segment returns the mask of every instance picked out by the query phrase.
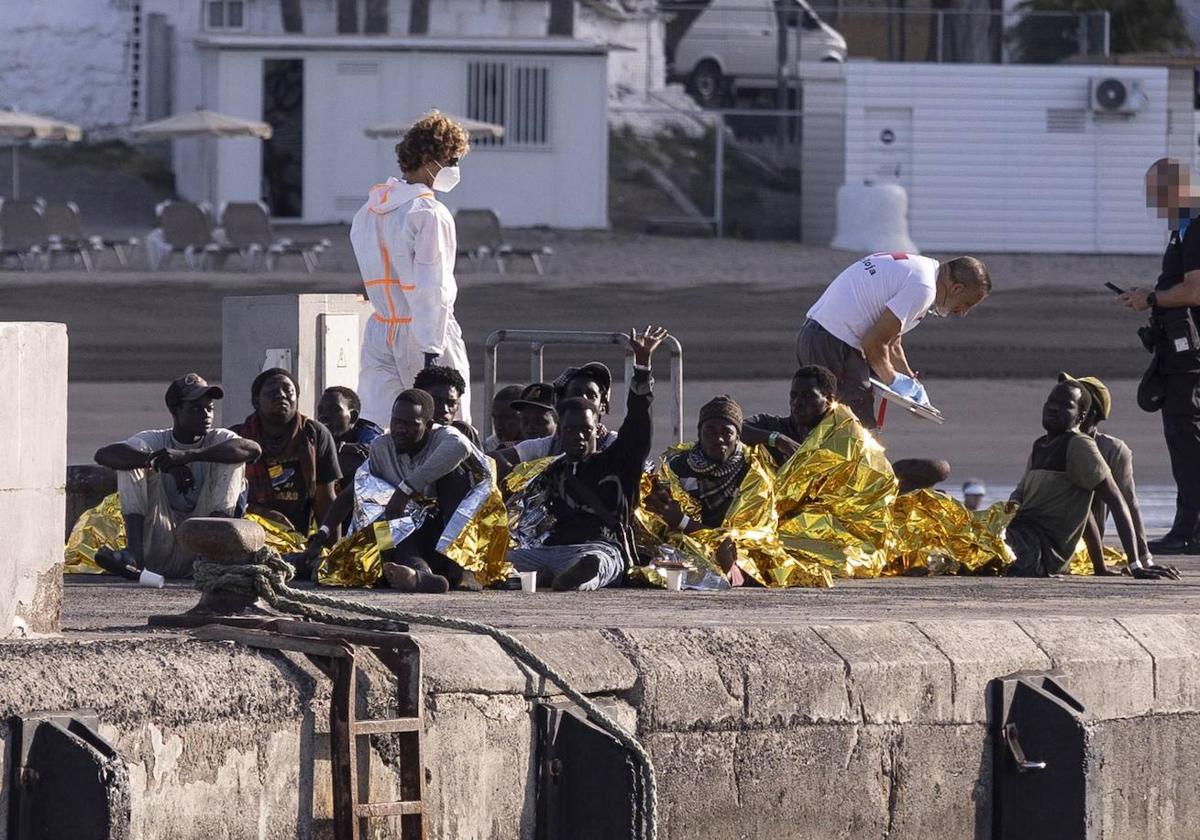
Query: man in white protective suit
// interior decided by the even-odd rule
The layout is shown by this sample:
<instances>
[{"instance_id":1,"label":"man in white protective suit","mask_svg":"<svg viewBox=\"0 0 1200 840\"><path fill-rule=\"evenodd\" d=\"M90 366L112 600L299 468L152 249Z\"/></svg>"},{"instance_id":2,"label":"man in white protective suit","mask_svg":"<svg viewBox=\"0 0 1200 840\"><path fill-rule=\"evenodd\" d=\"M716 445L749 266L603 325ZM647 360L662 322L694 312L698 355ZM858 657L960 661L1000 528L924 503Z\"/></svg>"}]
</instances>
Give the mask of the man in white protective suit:
<instances>
[{"instance_id":1,"label":"man in white protective suit","mask_svg":"<svg viewBox=\"0 0 1200 840\"><path fill-rule=\"evenodd\" d=\"M358 390L362 404L361 417L386 427L396 395L412 386L417 371L435 363L456 369L469 384L470 372L464 341L453 311L457 291L453 270L458 246L453 215L435 196L435 192L449 192L459 181L458 161L469 151L467 131L435 110L411 126L395 149L402 176L371 187L367 203L355 214L349 235L367 294L374 309L363 339ZM459 416L470 423L469 390L461 395Z\"/></svg>"}]
</instances>

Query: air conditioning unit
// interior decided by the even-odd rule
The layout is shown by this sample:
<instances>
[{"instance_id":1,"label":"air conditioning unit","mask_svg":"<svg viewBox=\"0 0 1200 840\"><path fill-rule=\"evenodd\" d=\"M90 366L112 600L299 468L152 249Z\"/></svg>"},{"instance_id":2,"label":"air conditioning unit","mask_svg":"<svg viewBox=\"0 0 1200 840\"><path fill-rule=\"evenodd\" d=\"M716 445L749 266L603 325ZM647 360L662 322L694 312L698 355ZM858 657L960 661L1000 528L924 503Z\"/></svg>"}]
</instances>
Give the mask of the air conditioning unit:
<instances>
[{"instance_id":1,"label":"air conditioning unit","mask_svg":"<svg viewBox=\"0 0 1200 840\"><path fill-rule=\"evenodd\" d=\"M1143 109L1148 100L1142 90L1141 80L1113 77L1093 77L1090 81L1090 95L1091 111L1101 114L1133 114Z\"/></svg>"}]
</instances>

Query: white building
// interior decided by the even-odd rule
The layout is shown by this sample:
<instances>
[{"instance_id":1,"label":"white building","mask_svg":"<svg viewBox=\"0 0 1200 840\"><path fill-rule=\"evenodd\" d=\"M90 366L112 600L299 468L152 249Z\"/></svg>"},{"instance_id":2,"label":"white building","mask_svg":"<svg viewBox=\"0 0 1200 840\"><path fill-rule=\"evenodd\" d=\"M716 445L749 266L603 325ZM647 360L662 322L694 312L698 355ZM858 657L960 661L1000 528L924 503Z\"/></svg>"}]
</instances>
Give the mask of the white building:
<instances>
[{"instance_id":1,"label":"white building","mask_svg":"<svg viewBox=\"0 0 1200 840\"><path fill-rule=\"evenodd\" d=\"M1145 206L1143 175L1149 163L1168 153L1168 71L1162 67L902 64L851 62L845 66L844 182L895 181L908 190L910 236L922 249L938 251L1160 253L1164 227ZM1105 113L1093 106L1089 92L1094 81L1115 76L1132 83L1131 100L1137 106L1128 113ZM1192 122L1191 102L1182 118Z\"/></svg>"},{"instance_id":2,"label":"white building","mask_svg":"<svg viewBox=\"0 0 1200 840\"><path fill-rule=\"evenodd\" d=\"M173 152L178 191L186 198L219 200L268 198L276 215L312 222L347 220L372 184L395 172L393 142L369 140L361 133L367 123L418 116L429 108L502 122L509 133L501 144L479 145L464 165L464 183L451 197L458 206L492 206L506 224L587 227L607 225L607 93L663 86L662 25L649 0L111 0L30 0L0 4L0 103L79 122L93 137L124 136L127 126L199 107L273 123L274 140L176 141ZM280 170L289 169L288 184L279 186ZM289 90L303 99L285 104Z\"/></svg>"},{"instance_id":3,"label":"white building","mask_svg":"<svg viewBox=\"0 0 1200 840\"><path fill-rule=\"evenodd\" d=\"M251 200L267 195L274 213L308 222L348 221L365 200L368 187L396 173L394 139L368 139L362 130L373 123L417 117L434 106L451 113L489 118L505 124L506 138L496 143L477 143L463 163L463 183L445 199L451 207L491 207L508 226L545 225L570 228L607 226L607 154L606 47L565 39L445 39L436 37L258 36L228 34L197 38L203 82L199 90L180 91L182 110L201 103L218 112L273 122L276 136L266 144L251 140L195 141L176 143L176 170L181 192L201 196L206 187L200 179L208 168L214 173L213 193L223 200ZM213 155L211 168L196 165L204 154Z\"/></svg>"}]
</instances>

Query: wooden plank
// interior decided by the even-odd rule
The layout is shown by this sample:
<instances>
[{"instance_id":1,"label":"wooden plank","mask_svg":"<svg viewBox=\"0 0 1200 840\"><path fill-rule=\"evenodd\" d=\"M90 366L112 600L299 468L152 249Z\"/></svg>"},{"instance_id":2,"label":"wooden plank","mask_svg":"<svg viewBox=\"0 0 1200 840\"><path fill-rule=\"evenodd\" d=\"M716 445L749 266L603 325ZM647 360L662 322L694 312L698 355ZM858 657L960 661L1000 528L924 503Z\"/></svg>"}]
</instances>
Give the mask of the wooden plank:
<instances>
[{"instance_id":1,"label":"wooden plank","mask_svg":"<svg viewBox=\"0 0 1200 840\"><path fill-rule=\"evenodd\" d=\"M375 818L389 816L400 816L415 815L423 813L423 803L414 801L396 801L394 802L368 803L360 803L355 809L357 816L365 818Z\"/></svg>"},{"instance_id":2,"label":"wooden plank","mask_svg":"<svg viewBox=\"0 0 1200 840\"><path fill-rule=\"evenodd\" d=\"M335 840L359 840L359 822L356 810L358 790L356 744L353 732L355 692L355 663L352 658L348 660L337 659L330 708L330 729L331 775L333 798L333 824Z\"/></svg>"},{"instance_id":3,"label":"wooden plank","mask_svg":"<svg viewBox=\"0 0 1200 840\"><path fill-rule=\"evenodd\" d=\"M216 625L209 625L193 630L191 634L194 638L210 641L232 641L248 646L262 649L285 650L326 657L344 659L353 656L344 643L334 640L311 639L285 635L265 630L256 630Z\"/></svg>"},{"instance_id":4,"label":"wooden plank","mask_svg":"<svg viewBox=\"0 0 1200 840\"><path fill-rule=\"evenodd\" d=\"M391 718L387 719L381 719L359 720L355 721L352 728L356 735L374 735L420 731L422 722L417 718Z\"/></svg>"}]
</instances>

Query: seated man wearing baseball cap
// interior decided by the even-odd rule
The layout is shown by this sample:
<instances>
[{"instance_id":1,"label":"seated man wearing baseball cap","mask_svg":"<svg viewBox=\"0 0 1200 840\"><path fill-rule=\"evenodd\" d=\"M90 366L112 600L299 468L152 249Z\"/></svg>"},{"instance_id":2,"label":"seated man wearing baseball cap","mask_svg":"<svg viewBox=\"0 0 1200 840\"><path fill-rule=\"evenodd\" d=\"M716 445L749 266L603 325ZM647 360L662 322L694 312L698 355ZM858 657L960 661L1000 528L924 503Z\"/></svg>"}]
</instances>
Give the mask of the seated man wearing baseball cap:
<instances>
[{"instance_id":1,"label":"seated man wearing baseball cap","mask_svg":"<svg viewBox=\"0 0 1200 840\"><path fill-rule=\"evenodd\" d=\"M519 435L518 442L548 438L552 439L557 431L556 388L550 383L535 383L524 388L519 398L511 402L511 407L517 411L519 420Z\"/></svg>"},{"instance_id":2,"label":"seated man wearing baseball cap","mask_svg":"<svg viewBox=\"0 0 1200 840\"><path fill-rule=\"evenodd\" d=\"M1099 378L1087 376L1075 378L1066 373L1059 373L1059 381L1076 383L1086 388L1091 398L1091 407L1080 424L1080 431L1094 440L1126 505L1133 525L1140 558L1144 564L1150 565L1153 559L1146 537L1137 497L1132 460L1132 452L1124 441L1099 431L1097 426L1111 415L1112 401L1110 391ZM1098 494L1093 497L1092 512L1100 537L1103 538L1108 516L1108 506Z\"/></svg>"},{"instance_id":3,"label":"seated man wearing baseball cap","mask_svg":"<svg viewBox=\"0 0 1200 840\"><path fill-rule=\"evenodd\" d=\"M193 372L173 381L166 392L165 401L173 421L172 428L139 432L124 442L104 446L94 454L97 463L117 471L120 503L127 533L127 546L121 550L124 562L173 578L190 576L195 558L175 542L175 528L190 516L234 516L244 484L244 465L259 458L261 447L227 429L213 429L214 401L223 397L223 391Z\"/></svg>"},{"instance_id":4,"label":"seated man wearing baseball cap","mask_svg":"<svg viewBox=\"0 0 1200 840\"><path fill-rule=\"evenodd\" d=\"M597 451L604 451L616 441L617 433L606 428L602 420L608 411L612 377L610 370L602 363L593 361L579 367L569 367L552 383L555 390L555 404L570 399L583 398L599 408L599 419L596 441ZM513 447L497 451L494 455L499 465L501 479L517 464L560 454L564 451L561 435L556 432L536 438L522 440Z\"/></svg>"}]
</instances>

